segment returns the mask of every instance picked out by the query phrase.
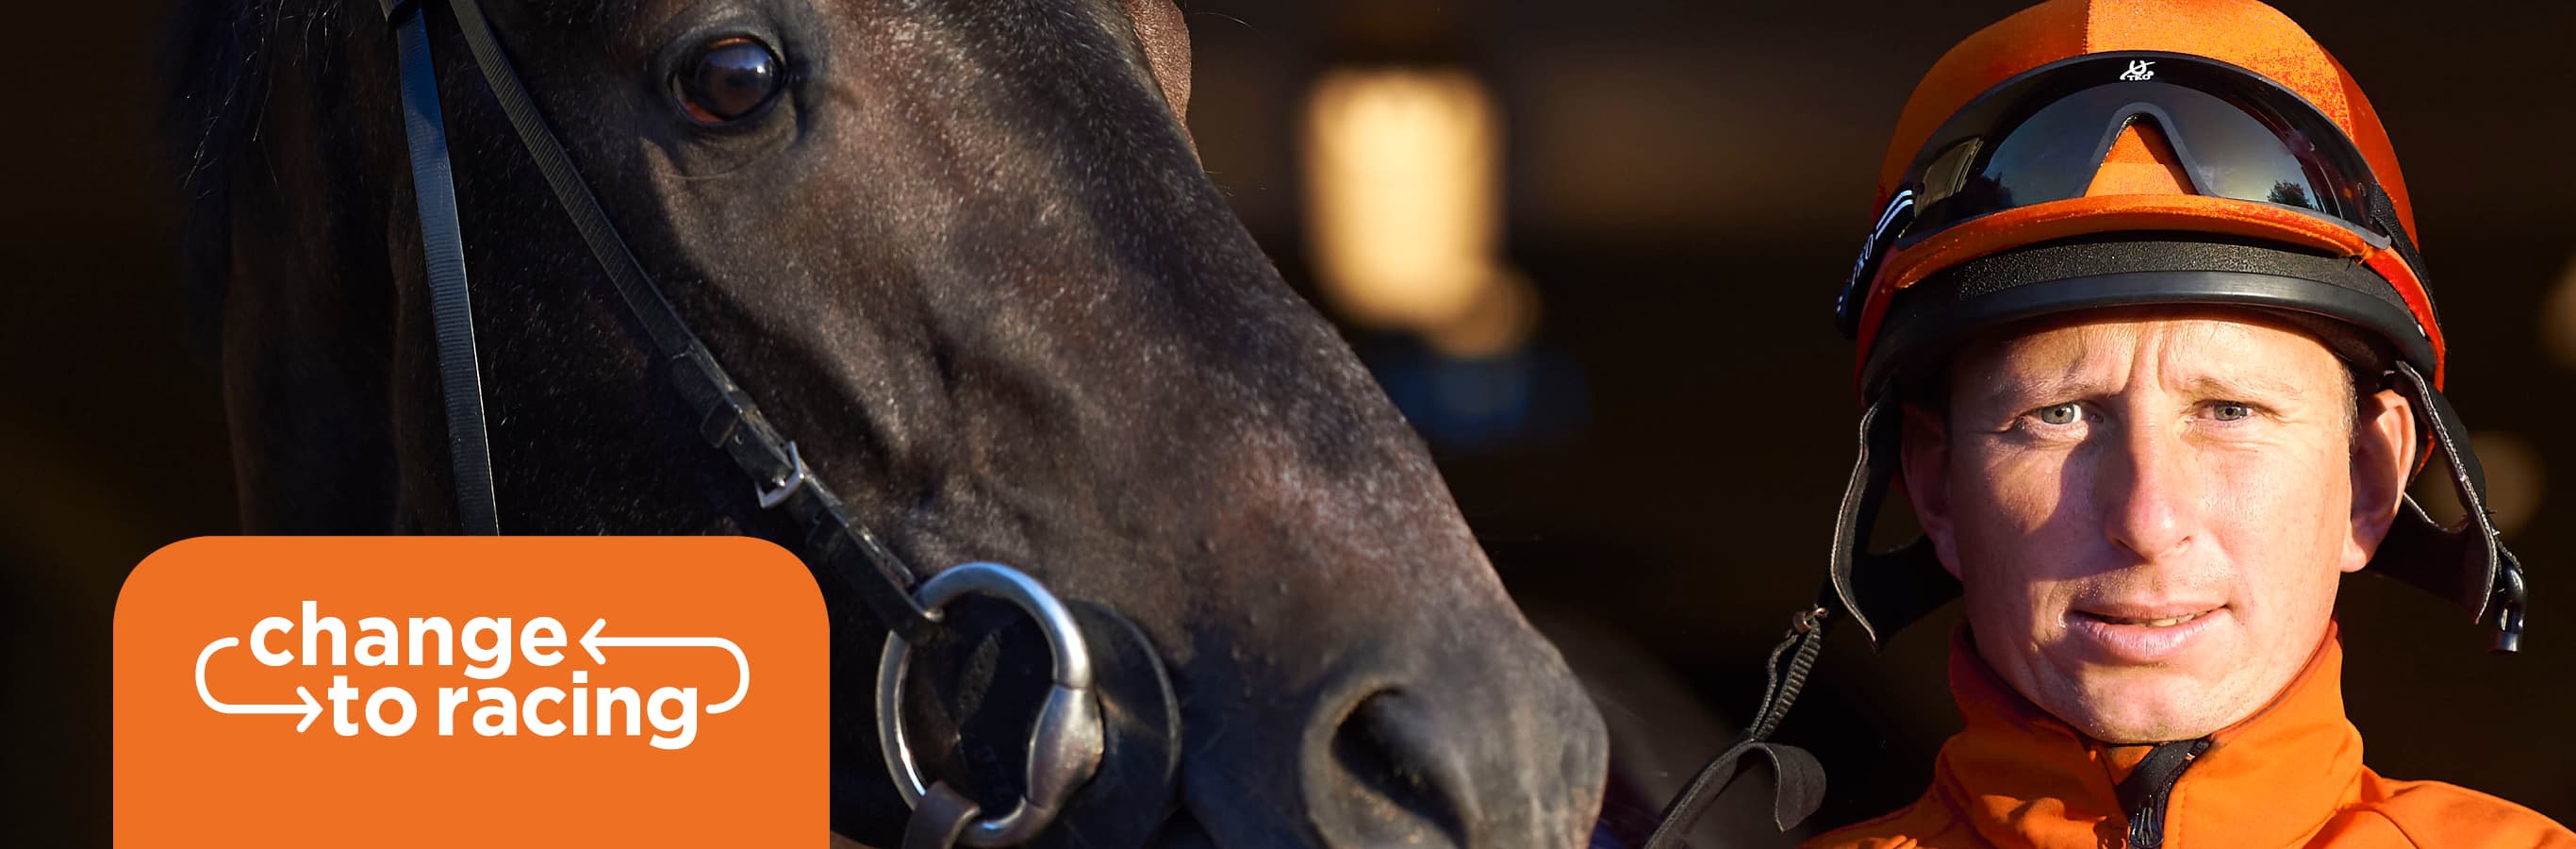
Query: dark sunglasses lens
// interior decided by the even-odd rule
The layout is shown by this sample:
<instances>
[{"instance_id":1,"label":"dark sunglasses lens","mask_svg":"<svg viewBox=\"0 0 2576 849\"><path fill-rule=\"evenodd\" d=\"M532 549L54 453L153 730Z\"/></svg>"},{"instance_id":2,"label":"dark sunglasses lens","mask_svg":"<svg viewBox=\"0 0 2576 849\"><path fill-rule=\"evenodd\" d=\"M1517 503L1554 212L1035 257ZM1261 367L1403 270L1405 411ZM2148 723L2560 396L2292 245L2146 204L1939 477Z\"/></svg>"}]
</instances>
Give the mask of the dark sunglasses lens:
<instances>
[{"instance_id":1,"label":"dark sunglasses lens","mask_svg":"<svg viewBox=\"0 0 2576 849\"><path fill-rule=\"evenodd\" d=\"M2341 212L2319 188L2282 134L2267 126L2242 108L2205 93L2175 86L2158 86L2165 90L2155 99L2177 126L2165 129L2191 174L2197 193L2293 206L2332 214Z\"/></svg>"},{"instance_id":2,"label":"dark sunglasses lens","mask_svg":"<svg viewBox=\"0 0 2576 849\"><path fill-rule=\"evenodd\" d=\"M2093 182L2109 146L2129 120L2117 112L2122 105L2134 103L2134 90L2121 86L2098 86L2073 93L2046 106L2008 131L1980 170L1980 179L2002 187L2007 208L2083 196Z\"/></svg>"},{"instance_id":3,"label":"dark sunglasses lens","mask_svg":"<svg viewBox=\"0 0 2576 849\"><path fill-rule=\"evenodd\" d=\"M2151 81L2120 81L2072 90L2037 84L1999 93L2004 100L1964 110L1917 162L1911 176L1922 191L1923 206L1915 231L1923 233L1988 213L2082 196L2089 190L2107 152L2123 130L2140 123L2155 128L2182 162L2194 193L2304 208L2359 224L2358 183L2322 153L2287 111L2248 100L2241 104L2191 87ZM2025 112L2031 101L2044 99L2046 104Z\"/></svg>"}]
</instances>

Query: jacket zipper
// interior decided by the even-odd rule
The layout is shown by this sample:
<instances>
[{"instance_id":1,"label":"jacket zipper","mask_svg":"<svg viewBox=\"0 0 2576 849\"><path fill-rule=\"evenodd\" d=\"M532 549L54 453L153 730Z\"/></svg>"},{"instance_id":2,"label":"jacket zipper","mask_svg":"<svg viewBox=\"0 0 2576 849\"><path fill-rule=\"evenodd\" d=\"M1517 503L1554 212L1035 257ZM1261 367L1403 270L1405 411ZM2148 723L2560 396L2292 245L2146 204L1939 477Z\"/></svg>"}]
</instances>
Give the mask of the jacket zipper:
<instances>
[{"instance_id":1,"label":"jacket zipper","mask_svg":"<svg viewBox=\"0 0 2576 849\"><path fill-rule=\"evenodd\" d=\"M2164 836L2164 824L2171 793L2185 770L2212 745L2209 738L2156 744L2116 790L2128 817L2127 846L2131 849L2160 849Z\"/></svg>"}]
</instances>

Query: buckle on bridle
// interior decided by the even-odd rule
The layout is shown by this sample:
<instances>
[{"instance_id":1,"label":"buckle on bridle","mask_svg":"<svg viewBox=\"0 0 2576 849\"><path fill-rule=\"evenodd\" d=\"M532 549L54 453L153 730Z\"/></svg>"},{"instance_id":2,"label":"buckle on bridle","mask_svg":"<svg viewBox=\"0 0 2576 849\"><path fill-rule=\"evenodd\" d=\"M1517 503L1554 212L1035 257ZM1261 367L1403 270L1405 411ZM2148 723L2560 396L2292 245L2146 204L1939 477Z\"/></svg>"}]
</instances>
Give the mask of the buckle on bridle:
<instances>
[{"instance_id":1,"label":"buckle on bridle","mask_svg":"<svg viewBox=\"0 0 2576 849\"><path fill-rule=\"evenodd\" d=\"M1093 667L1088 644L1070 610L1036 580L1004 565L979 562L961 565L937 574L919 588L917 598L932 619L942 618L944 607L969 593L985 595L1013 603L1036 622L1049 645L1053 661L1052 686L1030 732L1023 798L999 816L974 819L959 837L959 842L980 848L1024 844L1045 829L1077 789L1091 778L1105 752L1105 729L1093 691ZM918 811L931 791L916 763L904 730L902 709L909 645L902 637L889 633L880 661L877 689L877 711L882 752L890 775L908 806Z\"/></svg>"},{"instance_id":2,"label":"buckle on bridle","mask_svg":"<svg viewBox=\"0 0 2576 849\"><path fill-rule=\"evenodd\" d=\"M802 459L795 442L789 441L786 446L792 468L782 477L773 477L769 487L754 486L759 505L764 509L775 509L791 498L796 490L812 477L810 469Z\"/></svg>"},{"instance_id":3,"label":"buckle on bridle","mask_svg":"<svg viewBox=\"0 0 2576 849\"><path fill-rule=\"evenodd\" d=\"M1806 634L1822 626L1832 612L1823 606L1817 606L1807 611L1792 616L1790 629L1787 636L1794 636Z\"/></svg>"}]
</instances>

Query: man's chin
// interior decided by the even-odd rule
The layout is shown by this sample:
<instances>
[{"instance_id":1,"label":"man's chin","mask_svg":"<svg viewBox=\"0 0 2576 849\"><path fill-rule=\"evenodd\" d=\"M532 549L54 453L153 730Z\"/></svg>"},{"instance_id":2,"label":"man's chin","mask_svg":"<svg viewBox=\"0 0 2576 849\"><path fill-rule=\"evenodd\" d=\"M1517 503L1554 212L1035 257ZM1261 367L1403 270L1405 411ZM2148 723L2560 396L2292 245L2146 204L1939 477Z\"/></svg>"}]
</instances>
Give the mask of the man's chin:
<instances>
[{"instance_id":1,"label":"man's chin","mask_svg":"<svg viewBox=\"0 0 2576 849\"><path fill-rule=\"evenodd\" d=\"M2166 669L2134 669L2090 674L2057 697L2041 703L2046 710L2090 737L2111 744L2148 744L2199 738L2225 727L2235 719L2233 706L2217 696L2218 688L2193 676Z\"/></svg>"}]
</instances>

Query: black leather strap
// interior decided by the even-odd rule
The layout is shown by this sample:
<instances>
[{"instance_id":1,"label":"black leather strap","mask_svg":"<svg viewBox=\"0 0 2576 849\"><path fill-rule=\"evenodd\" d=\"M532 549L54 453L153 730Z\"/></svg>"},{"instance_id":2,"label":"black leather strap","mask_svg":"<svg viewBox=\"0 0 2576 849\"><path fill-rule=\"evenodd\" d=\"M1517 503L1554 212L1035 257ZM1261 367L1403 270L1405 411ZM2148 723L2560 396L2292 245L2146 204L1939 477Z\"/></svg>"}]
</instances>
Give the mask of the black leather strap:
<instances>
[{"instance_id":1,"label":"black leather strap","mask_svg":"<svg viewBox=\"0 0 2576 849\"><path fill-rule=\"evenodd\" d=\"M1775 774L1774 825L1784 832L1808 818L1821 804L1826 783L1823 768L1814 755L1798 747L1749 740L1736 744L1707 765L1666 811L1662 821L1643 849L1681 849L1686 831L1744 769L1746 754L1758 754L1770 758Z\"/></svg>"},{"instance_id":2,"label":"black leather strap","mask_svg":"<svg viewBox=\"0 0 2576 849\"><path fill-rule=\"evenodd\" d=\"M1740 774L1748 754L1762 754L1771 760L1775 771L1774 824L1784 832L1809 817L1821 804L1827 779L1820 761L1812 754L1798 747L1766 742L1796 700L1819 653L1830 612L1821 607L1799 616L1790 634L1771 652L1766 667L1767 679L1765 695L1754 720L1740 740L1703 767L1691 782L1668 804L1643 849L1678 849L1691 826Z\"/></svg>"},{"instance_id":3,"label":"black leather strap","mask_svg":"<svg viewBox=\"0 0 2576 849\"><path fill-rule=\"evenodd\" d=\"M920 578L885 547L803 463L792 442L781 436L681 319L629 249L537 109L475 0L448 0L479 70L535 164L632 316L656 348L675 390L698 418L701 438L727 455L750 480L763 505L785 509L806 530L804 558L831 599L855 597L890 631L916 642L928 640L936 625L910 592ZM451 442L472 447L458 450L460 497L471 532L479 508L483 533L495 532L479 382L471 351L471 313L465 306L465 272L433 65L428 57L424 15L417 0L382 0L389 21L401 29L404 92L425 241L431 243L430 270L439 305L442 370L450 405ZM460 332L449 333L451 313Z\"/></svg>"},{"instance_id":4,"label":"black leather strap","mask_svg":"<svg viewBox=\"0 0 2576 849\"><path fill-rule=\"evenodd\" d=\"M1858 452L1839 511L1829 556L1829 582L1823 603L1852 619L1877 648L1883 648L1895 633L1960 595L1960 585L1939 563L1928 541L1920 537L1893 551L1878 554L1868 550L1869 535L1900 466L1902 422L1901 402L1884 394L1864 411L1859 424Z\"/></svg>"},{"instance_id":5,"label":"black leather strap","mask_svg":"<svg viewBox=\"0 0 2576 849\"><path fill-rule=\"evenodd\" d=\"M901 849L951 849L980 812L979 806L945 782L938 782L931 787L907 824Z\"/></svg>"},{"instance_id":6,"label":"black leather strap","mask_svg":"<svg viewBox=\"0 0 2576 849\"><path fill-rule=\"evenodd\" d=\"M2394 388L2414 405L2426 441L2442 456L2451 482L2467 516L2459 528L2448 528L2435 521L2409 495L2401 499L2397 516L2371 561L2369 569L2460 604L2473 621L2491 621L2496 631L2493 647L2498 652L2518 651L2527 601L2524 580L2518 560L2502 545L2486 504L2486 483L2483 470L2466 441L2468 433L2446 398L2413 366L2399 362L2394 370Z\"/></svg>"},{"instance_id":7,"label":"black leather strap","mask_svg":"<svg viewBox=\"0 0 2576 849\"><path fill-rule=\"evenodd\" d=\"M392 5L389 0L386 11L396 30L402 104L431 302L431 315L437 345L460 533L493 536L499 531L466 266L462 255L461 233L432 58L422 14L411 4Z\"/></svg>"}]
</instances>

